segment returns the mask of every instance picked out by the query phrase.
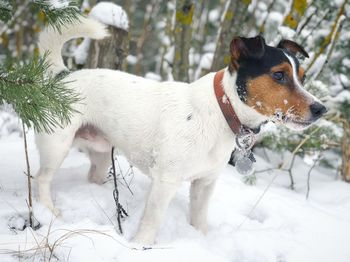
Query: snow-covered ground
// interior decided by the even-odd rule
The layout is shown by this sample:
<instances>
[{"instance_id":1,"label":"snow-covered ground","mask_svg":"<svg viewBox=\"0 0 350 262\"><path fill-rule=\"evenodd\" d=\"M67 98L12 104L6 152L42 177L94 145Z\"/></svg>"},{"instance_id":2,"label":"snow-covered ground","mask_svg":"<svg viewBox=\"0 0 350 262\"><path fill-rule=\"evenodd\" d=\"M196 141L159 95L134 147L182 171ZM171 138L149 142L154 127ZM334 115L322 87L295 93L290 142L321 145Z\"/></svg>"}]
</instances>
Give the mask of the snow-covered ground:
<instances>
[{"instance_id":1,"label":"snow-covered ground","mask_svg":"<svg viewBox=\"0 0 350 262\"><path fill-rule=\"evenodd\" d=\"M258 175L256 185L252 186L246 185L233 167L228 166L221 175L211 202L209 216L209 232L205 237L188 224L188 184L184 184L170 206L157 238L157 244L150 249L144 250L128 241L136 231L145 202L145 198L150 181L136 170L134 178L127 177L134 195L129 192L126 187L120 186L121 202L130 215L123 222L124 236L119 235L115 229L116 224L115 209L112 193L114 183L110 181L101 186L88 183L86 176L88 165L87 159L82 153L72 150L53 182L53 194L57 206L62 212L62 217L56 218L35 200L34 205L34 212L42 227L35 231L28 228L23 231L9 229L9 224L21 223L20 216L27 216L27 192L23 146L22 139L15 134L0 137L0 261L49 261L51 250L53 254L52 260L80 262L117 261L153 261L256 261L337 262L350 262L350 185L343 182L328 171L315 169L311 175L311 188L309 200L305 200L307 171L309 167L297 158L295 173L296 191L288 190L289 180L286 173L280 173L254 210L252 209L275 174L262 173ZM31 172L37 171L38 166L38 156L35 148L33 132L28 132ZM263 169L271 165L258 156L257 169ZM123 159L119 158L124 170L129 168L127 162Z\"/></svg>"}]
</instances>

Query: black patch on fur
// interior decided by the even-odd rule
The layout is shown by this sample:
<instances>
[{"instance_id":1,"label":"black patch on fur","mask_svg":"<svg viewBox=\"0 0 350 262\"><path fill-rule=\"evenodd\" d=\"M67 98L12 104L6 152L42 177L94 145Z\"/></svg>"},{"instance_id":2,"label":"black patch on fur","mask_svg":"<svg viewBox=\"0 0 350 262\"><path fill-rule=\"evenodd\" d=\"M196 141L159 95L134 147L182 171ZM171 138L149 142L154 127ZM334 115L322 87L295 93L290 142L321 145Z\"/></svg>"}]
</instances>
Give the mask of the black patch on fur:
<instances>
[{"instance_id":1,"label":"black patch on fur","mask_svg":"<svg viewBox=\"0 0 350 262\"><path fill-rule=\"evenodd\" d=\"M192 114L189 114L187 117L187 121L191 120L192 118Z\"/></svg>"},{"instance_id":2,"label":"black patch on fur","mask_svg":"<svg viewBox=\"0 0 350 262\"><path fill-rule=\"evenodd\" d=\"M238 95L241 101L246 102L248 94L247 93L247 83L249 79L255 78L264 74L270 73L272 67L276 66L285 62L290 63L289 58L284 54L287 53L293 59L295 63L297 68L297 73L299 68L299 62L297 58L292 54L286 50L265 45L265 54L260 58L243 58L238 61L239 66L237 74L237 78L236 82Z\"/></svg>"}]
</instances>

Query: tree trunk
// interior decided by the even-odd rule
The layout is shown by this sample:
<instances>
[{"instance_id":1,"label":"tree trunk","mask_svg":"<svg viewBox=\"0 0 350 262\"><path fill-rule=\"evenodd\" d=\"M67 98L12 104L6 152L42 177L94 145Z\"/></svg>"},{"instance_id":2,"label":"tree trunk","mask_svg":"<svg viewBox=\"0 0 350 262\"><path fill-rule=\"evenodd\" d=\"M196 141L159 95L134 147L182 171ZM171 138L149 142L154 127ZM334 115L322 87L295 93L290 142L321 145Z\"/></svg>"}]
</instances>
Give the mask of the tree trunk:
<instances>
[{"instance_id":1,"label":"tree trunk","mask_svg":"<svg viewBox=\"0 0 350 262\"><path fill-rule=\"evenodd\" d=\"M225 14L221 22L220 27L219 35L217 41L212 64L212 68L211 66L212 71L217 71L221 69L225 66L224 65L229 63L231 58L228 48L229 48L229 45L232 38L232 27L234 12L234 8L237 4L238 3L234 0L230 0L227 4L228 6L226 7Z\"/></svg>"},{"instance_id":2,"label":"tree trunk","mask_svg":"<svg viewBox=\"0 0 350 262\"><path fill-rule=\"evenodd\" d=\"M135 69L135 74L138 75L142 75L144 70L143 69L143 48L147 39L149 36L152 26L151 28L152 19L157 15L159 8L160 4L160 0L152 0L151 2L146 5L146 10L144 14L143 25L143 27L140 35L136 43L136 55L137 61L134 67Z\"/></svg>"},{"instance_id":3,"label":"tree trunk","mask_svg":"<svg viewBox=\"0 0 350 262\"><path fill-rule=\"evenodd\" d=\"M293 0L292 3L291 8L284 20L283 25L287 26L295 30L297 29L299 21L300 21L304 14L307 8L307 0Z\"/></svg>"},{"instance_id":4,"label":"tree trunk","mask_svg":"<svg viewBox=\"0 0 350 262\"><path fill-rule=\"evenodd\" d=\"M230 43L232 39L235 35L244 35L243 31L245 22L242 21L246 19L246 15L248 7L252 0L230 0L226 5L225 13L220 26L220 31L215 51L211 69L213 71L217 71L221 69L229 64L231 58L229 49Z\"/></svg>"},{"instance_id":5,"label":"tree trunk","mask_svg":"<svg viewBox=\"0 0 350 262\"><path fill-rule=\"evenodd\" d=\"M343 132L342 142L342 146L341 144L342 150L342 166L341 173L344 180L344 181L349 182L350 182L350 124L344 124L343 126L344 134Z\"/></svg>"},{"instance_id":6,"label":"tree trunk","mask_svg":"<svg viewBox=\"0 0 350 262\"><path fill-rule=\"evenodd\" d=\"M193 15L194 11L194 5L192 1L188 0L178 0L176 6L176 15L175 38L175 47L173 67L173 74L174 80L181 81L189 82L189 71L188 73L189 65L189 51L191 42L192 32L192 27L191 29Z\"/></svg>"},{"instance_id":7,"label":"tree trunk","mask_svg":"<svg viewBox=\"0 0 350 262\"><path fill-rule=\"evenodd\" d=\"M100 40L91 40L89 55L85 64L83 68L98 68L121 69L125 68L124 62L123 64L124 59L127 55L128 51L128 32L122 29L109 26L108 25L108 29L110 33L110 37Z\"/></svg>"}]
</instances>

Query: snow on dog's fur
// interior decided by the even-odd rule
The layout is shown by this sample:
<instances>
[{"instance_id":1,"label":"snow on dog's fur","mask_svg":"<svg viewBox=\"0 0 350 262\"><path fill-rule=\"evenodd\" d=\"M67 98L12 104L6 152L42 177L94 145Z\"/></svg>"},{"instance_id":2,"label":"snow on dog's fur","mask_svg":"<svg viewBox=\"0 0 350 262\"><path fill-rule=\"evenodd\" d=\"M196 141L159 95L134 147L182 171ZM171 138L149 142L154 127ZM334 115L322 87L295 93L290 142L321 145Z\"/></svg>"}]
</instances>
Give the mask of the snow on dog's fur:
<instances>
[{"instance_id":1,"label":"snow on dog's fur","mask_svg":"<svg viewBox=\"0 0 350 262\"><path fill-rule=\"evenodd\" d=\"M152 182L143 216L134 241L146 244L152 244L169 203L183 181L191 181L190 198L190 223L204 234L207 230L207 215L209 199L220 171L226 164L235 145L235 137L222 114L214 93L213 82L215 73L211 73L190 84L178 82L166 82L160 83L122 72L105 69L85 69L71 73L66 77L67 85L80 94L82 101L74 106L80 112L74 115L69 125L64 128L58 128L51 134L41 133L35 134L40 157L40 169L37 177L40 201L55 213L60 213L55 208L50 195L50 184L54 174L60 166L73 144L85 150L92 161L88 176L90 181L102 184L110 162L110 150L113 145L128 158L130 162L151 178ZM252 128L258 127L264 122L274 117L277 112L282 113L281 122L299 129L311 124L325 112L324 107L302 88L299 80L304 76L295 74L302 71L295 57L295 53L304 51L295 42L288 41L277 48L266 45L263 38L259 36L255 38L233 38L230 49L232 58L230 66L225 70L222 82L225 92L242 124ZM66 69L60 54L63 43L71 38L83 36L98 39L107 35L105 28L99 23L83 17L80 23L63 28L61 34L49 28L41 34L39 45L41 53L48 51L52 72L56 74ZM295 114L290 114L290 108L294 108ZM258 108L253 101L261 103Z\"/></svg>"}]
</instances>

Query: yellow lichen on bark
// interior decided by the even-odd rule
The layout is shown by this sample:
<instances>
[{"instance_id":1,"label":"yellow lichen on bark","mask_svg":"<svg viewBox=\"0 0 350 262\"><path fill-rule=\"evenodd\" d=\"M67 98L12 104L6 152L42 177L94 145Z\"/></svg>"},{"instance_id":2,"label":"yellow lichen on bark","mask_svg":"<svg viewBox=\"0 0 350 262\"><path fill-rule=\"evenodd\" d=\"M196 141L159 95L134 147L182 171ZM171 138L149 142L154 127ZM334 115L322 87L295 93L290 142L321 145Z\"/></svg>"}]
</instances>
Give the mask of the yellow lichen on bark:
<instances>
[{"instance_id":1,"label":"yellow lichen on bark","mask_svg":"<svg viewBox=\"0 0 350 262\"><path fill-rule=\"evenodd\" d=\"M181 9L176 11L176 21L184 25L190 25L192 24L192 20L194 11L194 6L195 5L191 4L188 6L189 8L190 9L185 12L185 11Z\"/></svg>"},{"instance_id":2,"label":"yellow lichen on bark","mask_svg":"<svg viewBox=\"0 0 350 262\"><path fill-rule=\"evenodd\" d=\"M307 0L293 0L292 6L290 11L286 17L285 16L284 25L285 25L293 29L296 29L298 25L300 19L304 14L306 10L307 6Z\"/></svg>"}]
</instances>

